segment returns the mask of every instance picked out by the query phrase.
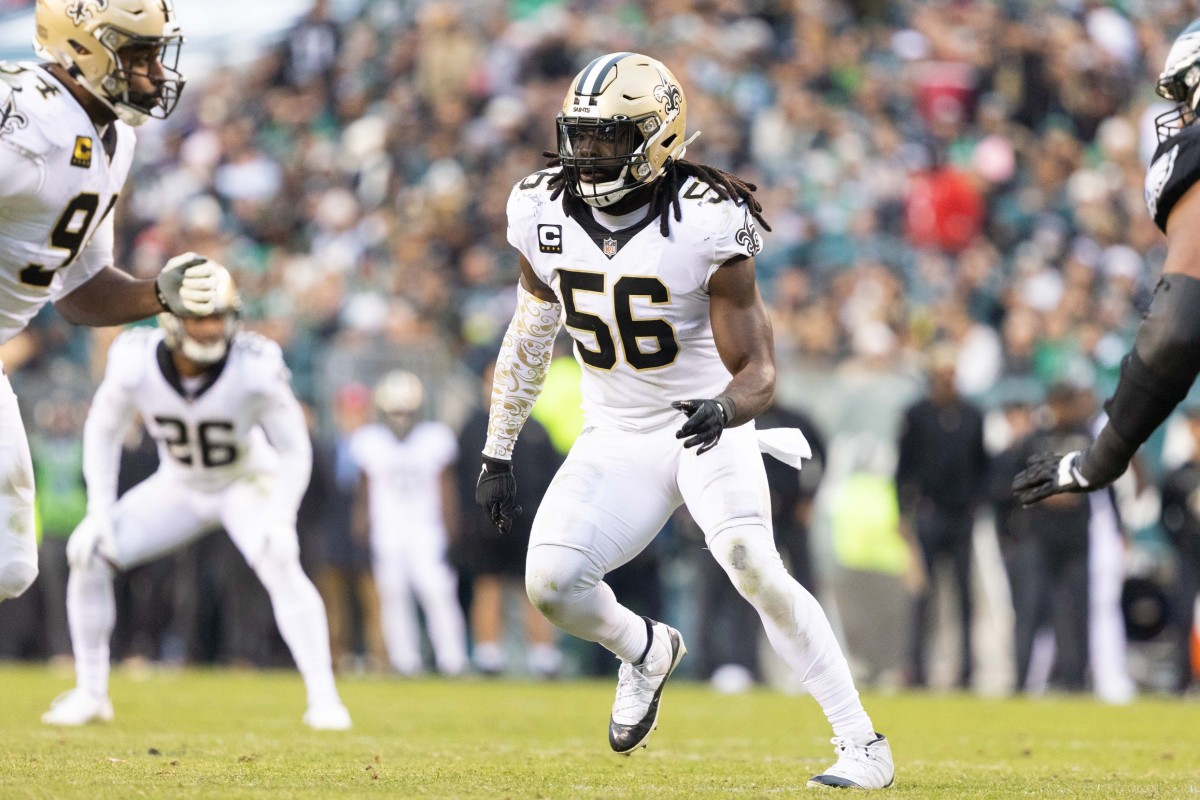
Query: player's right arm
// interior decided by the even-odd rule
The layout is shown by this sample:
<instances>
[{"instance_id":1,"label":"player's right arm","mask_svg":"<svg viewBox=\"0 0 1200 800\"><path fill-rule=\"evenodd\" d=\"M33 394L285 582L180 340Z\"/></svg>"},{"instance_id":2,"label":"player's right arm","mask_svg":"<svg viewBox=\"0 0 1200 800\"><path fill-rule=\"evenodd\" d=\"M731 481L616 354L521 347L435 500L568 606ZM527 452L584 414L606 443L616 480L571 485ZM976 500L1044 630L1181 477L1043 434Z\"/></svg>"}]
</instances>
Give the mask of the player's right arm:
<instances>
[{"instance_id":1,"label":"player's right arm","mask_svg":"<svg viewBox=\"0 0 1200 800\"><path fill-rule=\"evenodd\" d=\"M542 390L553 353L553 345L562 321L562 309L551 288L538 278L527 258L523 254L520 259L521 274L516 311L504 336L496 363L490 402L488 432L483 451L482 467L476 490L476 501L488 514L493 524L504 534L522 510L516 504L516 490L511 461L517 438Z\"/></svg>"},{"instance_id":2,"label":"player's right arm","mask_svg":"<svg viewBox=\"0 0 1200 800\"><path fill-rule=\"evenodd\" d=\"M553 356L553 344L562 323L562 307L552 289L537 274L528 256L536 246L531 238L536 230L537 203L530 193L539 189L523 190L523 182L512 189L507 208L507 240L520 254L520 277L516 310L503 339L496 363L490 401L488 431L482 455L482 466L476 489L476 503L486 511L491 521L501 533L506 533L522 510L516 504L516 487L511 460L518 436L543 388L548 368Z\"/></svg>"},{"instance_id":3,"label":"player's right arm","mask_svg":"<svg viewBox=\"0 0 1200 800\"><path fill-rule=\"evenodd\" d=\"M185 253L170 259L156 278L137 279L109 263L77 286L69 289L54 300L55 307L68 322L78 325L102 327L124 324L148 318L164 311L169 313L203 315L210 313L215 303L217 282L217 265L193 253ZM103 221L95 237L104 236L111 242L113 222L110 218ZM111 243L107 248L111 262Z\"/></svg>"},{"instance_id":4,"label":"player's right arm","mask_svg":"<svg viewBox=\"0 0 1200 800\"><path fill-rule=\"evenodd\" d=\"M562 322L562 309L552 289L538 277L526 257L521 254L517 309L503 338L494 373L489 412L488 434L483 451L485 458L510 462L516 440L541 392L553 353L553 344Z\"/></svg>"},{"instance_id":5,"label":"player's right arm","mask_svg":"<svg viewBox=\"0 0 1200 800\"><path fill-rule=\"evenodd\" d=\"M1090 491L1109 485L1124 473L1136 452L1185 397L1200 371L1200 154L1200 143L1189 131L1190 148L1178 153L1169 150L1161 159L1169 158L1173 168L1158 188L1159 196L1152 196L1151 210L1167 235L1168 249L1162 274L1150 306L1139 327L1132 351L1123 360L1117 387L1105 406L1109 419L1090 447L1068 454L1040 453L1031 458L1026 468L1014 478L1013 489L1026 506L1056 493ZM1181 193L1173 185L1185 180L1192 184ZM1181 142L1175 150L1188 146Z\"/></svg>"}]
</instances>

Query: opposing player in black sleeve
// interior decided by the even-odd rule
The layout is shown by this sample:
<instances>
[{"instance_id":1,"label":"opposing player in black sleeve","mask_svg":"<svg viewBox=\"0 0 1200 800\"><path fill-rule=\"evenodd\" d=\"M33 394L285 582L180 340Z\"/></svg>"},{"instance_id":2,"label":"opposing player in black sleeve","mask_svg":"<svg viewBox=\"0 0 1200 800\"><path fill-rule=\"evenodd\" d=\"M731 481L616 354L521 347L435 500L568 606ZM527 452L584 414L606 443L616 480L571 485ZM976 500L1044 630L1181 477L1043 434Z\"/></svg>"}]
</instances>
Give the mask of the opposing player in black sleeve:
<instances>
[{"instance_id":1,"label":"opposing player in black sleeve","mask_svg":"<svg viewBox=\"0 0 1200 800\"><path fill-rule=\"evenodd\" d=\"M1179 36L1171 47L1156 88L1158 95L1177 103L1177 107L1155 119L1159 145L1145 180L1145 201L1153 220L1167 235L1169 251L1150 307L1140 324L1132 351L1123 360L1118 386L1105 405L1109 420L1094 442L1085 449L1065 454L1043 453L1032 456L1013 482L1013 491L1025 506L1060 492L1089 492L1109 485L1123 473L1134 454L1186 395L1200 370L1200 192L1194 188L1200 180L1200 126L1195 126L1200 95L1200 19L1194 20Z\"/></svg>"}]
</instances>

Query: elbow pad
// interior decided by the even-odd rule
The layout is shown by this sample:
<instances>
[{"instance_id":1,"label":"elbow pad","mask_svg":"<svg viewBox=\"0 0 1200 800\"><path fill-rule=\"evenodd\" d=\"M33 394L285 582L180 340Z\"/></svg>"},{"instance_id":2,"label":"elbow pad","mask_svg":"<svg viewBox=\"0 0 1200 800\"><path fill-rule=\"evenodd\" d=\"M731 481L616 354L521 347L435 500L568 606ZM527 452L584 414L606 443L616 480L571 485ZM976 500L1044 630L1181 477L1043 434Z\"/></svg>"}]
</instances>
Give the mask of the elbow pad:
<instances>
[{"instance_id":1,"label":"elbow pad","mask_svg":"<svg viewBox=\"0 0 1200 800\"><path fill-rule=\"evenodd\" d=\"M518 285L518 302L516 311L505 334L495 369L489 414L488 434L483 454L491 458L511 460L517 437L542 390L553 353L553 345L562 320L560 304L540 300L522 287Z\"/></svg>"},{"instance_id":2,"label":"elbow pad","mask_svg":"<svg viewBox=\"0 0 1200 800\"><path fill-rule=\"evenodd\" d=\"M1105 405L1109 420L1081 469L1085 477L1106 476L1115 471L1119 476L1137 450L1185 397L1200 371L1200 280L1177 273L1169 273L1160 278L1152 303L1139 328L1133 350L1122 363L1120 378L1113 395Z\"/></svg>"}]
</instances>

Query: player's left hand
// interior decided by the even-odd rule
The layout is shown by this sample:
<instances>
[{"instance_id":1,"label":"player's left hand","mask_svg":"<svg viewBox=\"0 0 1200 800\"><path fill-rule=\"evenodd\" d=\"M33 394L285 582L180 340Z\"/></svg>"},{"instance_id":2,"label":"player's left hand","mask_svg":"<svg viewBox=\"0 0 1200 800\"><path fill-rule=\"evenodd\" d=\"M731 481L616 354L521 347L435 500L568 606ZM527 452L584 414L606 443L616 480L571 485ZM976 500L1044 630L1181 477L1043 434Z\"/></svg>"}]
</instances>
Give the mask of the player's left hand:
<instances>
[{"instance_id":1,"label":"player's left hand","mask_svg":"<svg viewBox=\"0 0 1200 800\"><path fill-rule=\"evenodd\" d=\"M672 401L672 407L684 413L688 418L676 434L676 439L685 439L684 448L699 447L697 454L704 454L717 445L724 429L732 417L732 404L725 396L712 399Z\"/></svg>"},{"instance_id":2,"label":"player's left hand","mask_svg":"<svg viewBox=\"0 0 1200 800\"><path fill-rule=\"evenodd\" d=\"M1079 467L1083 451L1074 451L1065 455L1048 452L1039 453L1030 457L1027 462L1026 468L1015 476L1012 486L1013 492L1024 506L1029 506L1055 494L1087 492L1099 487L1095 486L1082 475Z\"/></svg>"},{"instance_id":3,"label":"player's left hand","mask_svg":"<svg viewBox=\"0 0 1200 800\"><path fill-rule=\"evenodd\" d=\"M108 513L91 513L84 518L69 537L66 547L66 558L71 569L85 569L97 555L110 560L114 555L115 546L112 519Z\"/></svg>"},{"instance_id":4,"label":"player's left hand","mask_svg":"<svg viewBox=\"0 0 1200 800\"><path fill-rule=\"evenodd\" d=\"M225 268L193 252L186 252L169 260L157 277L155 286L158 299L164 309L176 315L191 316L205 316L212 313L216 303L217 274Z\"/></svg>"}]
</instances>

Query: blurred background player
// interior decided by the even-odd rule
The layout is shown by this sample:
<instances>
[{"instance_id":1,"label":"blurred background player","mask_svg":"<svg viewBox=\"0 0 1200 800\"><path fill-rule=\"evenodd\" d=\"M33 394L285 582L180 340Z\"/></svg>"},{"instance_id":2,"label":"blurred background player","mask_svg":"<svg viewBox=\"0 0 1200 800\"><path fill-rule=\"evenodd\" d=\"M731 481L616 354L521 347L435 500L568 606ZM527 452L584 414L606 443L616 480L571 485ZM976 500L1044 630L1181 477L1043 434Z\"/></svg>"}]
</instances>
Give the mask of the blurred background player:
<instances>
[{"instance_id":1,"label":"blurred background player","mask_svg":"<svg viewBox=\"0 0 1200 800\"><path fill-rule=\"evenodd\" d=\"M189 253L172 259L156 279L136 280L113 266L113 210L133 160L135 137L132 127L150 118L167 118L177 103L185 81L175 69L183 37L170 3L157 0L113 0L103 3L39 0L36 7L36 48L51 64L5 63L0 71L0 258L0 345L18 335L45 304L51 301L70 323L106 327L146 318L166 309L177 312L207 312L213 307L213 267ZM17 399L0 365L0 538L0 601L21 595L37 577L33 468Z\"/></svg>"},{"instance_id":2,"label":"blurred background player","mask_svg":"<svg viewBox=\"0 0 1200 800\"><path fill-rule=\"evenodd\" d=\"M105 376L93 400L84 430L84 467L88 493L87 515L68 541L69 578L67 601L77 680L76 687L60 696L42 718L49 725L77 725L113 719L113 709L108 697L109 645L115 613L112 583L115 570L124 570L181 548L216 527L223 527L269 593L277 624L305 682L309 701L303 722L316 729L345 730L352 723L334 685L325 612L319 594L301 567L295 523L297 507L310 478L311 450L303 412L289 385L289 374L277 344L258 335L237 330L240 301L227 270L218 271L217 301L213 313L201 316L159 315L160 329L134 328L120 335L111 345ZM118 465L124 432L136 410L159 445L160 465L154 474L117 500Z\"/></svg>"},{"instance_id":3,"label":"blurred background player","mask_svg":"<svg viewBox=\"0 0 1200 800\"><path fill-rule=\"evenodd\" d=\"M384 422L367 425L355 432L349 450L361 470L363 499L368 511L372 562L379 599L384 639L392 667L405 676L422 672L421 641L414 599L420 603L438 671L445 675L459 675L467 669L466 627L457 593L457 577L447 562L447 549L458 518L453 466L457 458L457 440L451 428L441 422L419 419L425 393L420 379L410 371L396 370L385 374L375 387L373 400Z\"/></svg>"},{"instance_id":4,"label":"blurred background player","mask_svg":"<svg viewBox=\"0 0 1200 800\"><path fill-rule=\"evenodd\" d=\"M384 672L388 662L380 621L379 599L371 567L368 523L359 531L355 524L355 500L359 490L360 470L350 451L354 433L373 419L373 403L370 389L361 382L353 381L338 387L332 405L333 427L332 435L317 438L314 446L313 491L319 497L318 558L315 581L327 608L334 665L339 670L358 668L373 672Z\"/></svg>"}]
</instances>

